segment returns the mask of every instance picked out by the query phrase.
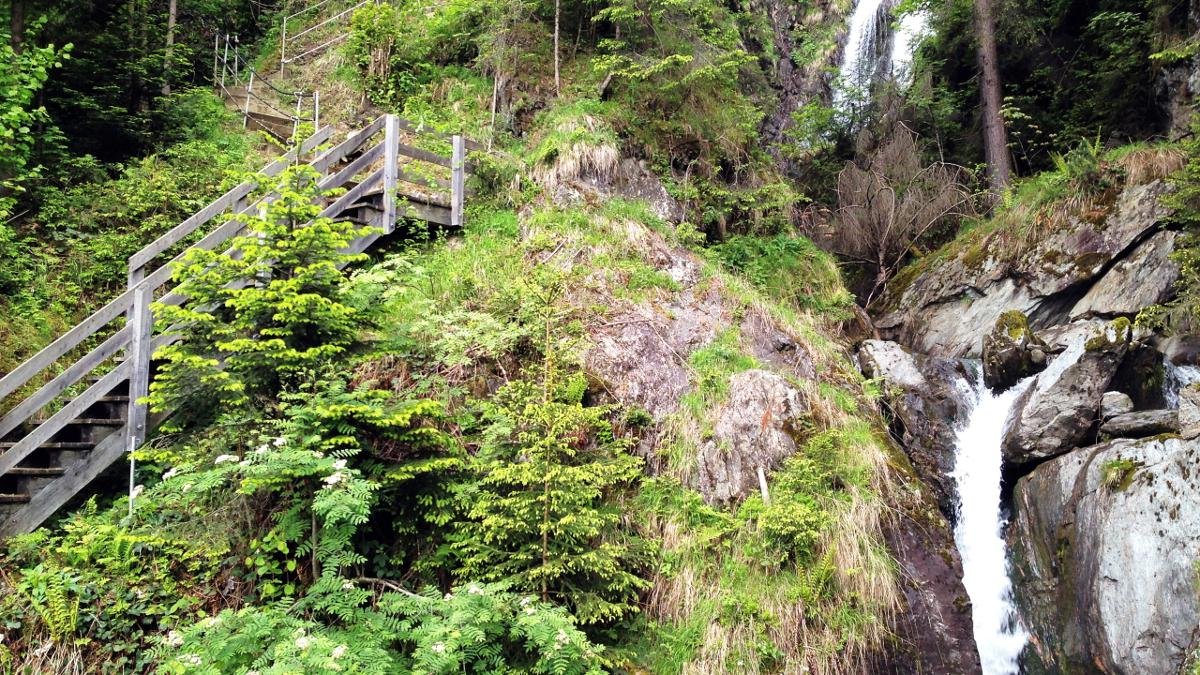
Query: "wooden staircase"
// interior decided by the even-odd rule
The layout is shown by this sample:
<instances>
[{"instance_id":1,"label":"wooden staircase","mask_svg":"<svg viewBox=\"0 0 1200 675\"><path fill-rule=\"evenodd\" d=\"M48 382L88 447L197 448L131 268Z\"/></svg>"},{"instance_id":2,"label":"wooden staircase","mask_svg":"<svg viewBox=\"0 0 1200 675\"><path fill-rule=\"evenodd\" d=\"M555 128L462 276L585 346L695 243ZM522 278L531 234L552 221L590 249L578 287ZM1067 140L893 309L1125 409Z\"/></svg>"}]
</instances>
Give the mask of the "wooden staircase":
<instances>
[{"instance_id":1,"label":"wooden staircase","mask_svg":"<svg viewBox=\"0 0 1200 675\"><path fill-rule=\"evenodd\" d=\"M214 47L213 85L225 100L242 114L244 128L264 131L278 140L290 143L296 136L303 124L311 124L316 128L320 123L320 92L293 91L275 82L269 77L259 73L241 53L240 44L236 36L226 35L217 37Z\"/></svg>"},{"instance_id":2,"label":"wooden staircase","mask_svg":"<svg viewBox=\"0 0 1200 675\"><path fill-rule=\"evenodd\" d=\"M35 529L112 465L146 440L148 432L170 415L150 416L143 402L152 376L153 350L176 339L169 331L153 335L150 302L181 305L189 300L170 289L172 266L184 254L184 239L226 214L232 214L192 246L207 249L223 248L245 228L236 215L256 212L271 193L255 198L256 180L238 185L129 258L127 290L0 379L0 433L0 539ZM478 148L460 135L423 134L451 142L449 158L404 142L419 134L413 124L388 114L330 146L333 129L325 126L260 172L262 179L277 175L292 162L305 161L319 172L322 190L345 189L337 198L327 198L321 216L367 224L377 231L352 243L349 252L362 252L393 231L402 217L452 227L462 227L468 145Z\"/></svg>"}]
</instances>

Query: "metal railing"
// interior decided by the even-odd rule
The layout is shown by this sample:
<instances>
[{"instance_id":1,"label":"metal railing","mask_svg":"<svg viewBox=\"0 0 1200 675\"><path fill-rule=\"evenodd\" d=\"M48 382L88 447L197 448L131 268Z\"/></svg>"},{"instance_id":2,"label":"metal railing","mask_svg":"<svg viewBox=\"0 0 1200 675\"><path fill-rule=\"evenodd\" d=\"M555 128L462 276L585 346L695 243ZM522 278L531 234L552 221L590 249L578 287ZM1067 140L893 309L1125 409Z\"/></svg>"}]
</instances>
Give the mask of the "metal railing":
<instances>
[{"instance_id":1,"label":"metal railing","mask_svg":"<svg viewBox=\"0 0 1200 675\"><path fill-rule=\"evenodd\" d=\"M37 422L0 453L0 477L6 474L117 386L128 381L129 405L125 426L99 441L89 455L31 498L26 505L0 524L0 538L35 528L123 454L142 445L153 423L143 400L149 390L152 355L156 349L178 338L169 332L154 336L151 302L180 305L188 298L174 291L158 292L172 280L173 264L185 256L187 248L163 264L154 264L183 245L185 239L226 212L231 216L190 247L212 250L242 233L246 226L239 217L254 213L275 196L269 193L251 201L259 184L251 180L238 185L128 258L128 289L0 379L0 402L22 389L42 372L67 359L61 372L0 417L0 438ZM413 126L395 115L385 115L307 162L321 175L319 186L322 192L349 185L348 189L322 210L319 217L339 218L354 210L370 213L363 221L375 227L375 232L352 243L350 252L362 252L381 236L393 232L397 218L404 217L459 227L463 224L467 141L460 135L451 136L452 156L446 157L402 143L401 132ZM269 178L329 141L334 129L326 126L261 171L261 176ZM421 177L420 172L407 173L400 162L400 157L449 169L449 179ZM77 396L70 388L111 365L111 369ZM38 412L66 397L71 398L49 418L39 422ZM71 356L75 349L103 340L81 358ZM449 188L448 193L428 193L429 189ZM401 187L402 182L422 189ZM382 131L383 139L372 141Z\"/></svg>"},{"instance_id":2,"label":"metal railing","mask_svg":"<svg viewBox=\"0 0 1200 675\"><path fill-rule=\"evenodd\" d=\"M237 36L225 34L216 36L214 47L214 67L213 84L228 98L244 97L242 104L243 127L247 127L252 119L257 125L272 134L276 131L254 116L258 111L252 110L252 104L256 103L271 112L265 114L276 116L282 121L290 122L293 131L280 140L294 141L302 123L312 123L314 127L320 127L320 92L287 91L273 83L270 79L259 74L242 54ZM245 85L245 94L235 94L230 88ZM261 92L265 88L269 93L265 96L255 91L256 84Z\"/></svg>"},{"instance_id":3,"label":"metal railing","mask_svg":"<svg viewBox=\"0 0 1200 675\"><path fill-rule=\"evenodd\" d=\"M314 12L330 4L334 0L322 0L285 16L282 21L280 44L280 69L282 73L287 65L291 64L322 52L335 44L345 40L348 36L348 32L343 32L315 46L309 47L301 47L299 52L289 56L288 52L289 42L293 42L329 24L347 19L357 9L371 3L378 3L380 0L362 0L340 11L333 15L289 35L289 23L294 19Z\"/></svg>"}]
</instances>

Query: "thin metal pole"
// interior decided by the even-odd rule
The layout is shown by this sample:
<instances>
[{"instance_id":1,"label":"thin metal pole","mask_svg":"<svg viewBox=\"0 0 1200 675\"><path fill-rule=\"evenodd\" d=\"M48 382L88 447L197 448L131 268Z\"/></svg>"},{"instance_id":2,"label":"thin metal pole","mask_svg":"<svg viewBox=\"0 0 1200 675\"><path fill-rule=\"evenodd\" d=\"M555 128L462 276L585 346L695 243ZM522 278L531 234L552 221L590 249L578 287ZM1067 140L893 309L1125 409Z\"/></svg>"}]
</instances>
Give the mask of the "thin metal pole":
<instances>
[{"instance_id":1,"label":"thin metal pole","mask_svg":"<svg viewBox=\"0 0 1200 675\"><path fill-rule=\"evenodd\" d=\"M220 40L220 34L214 36L214 55L213 78L213 84L215 88L218 83L218 74L220 50L219 48Z\"/></svg>"},{"instance_id":2,"label":"thin metal pole","mask_svg":"<svg viewBox=\"0 0 1200 675\"><path fill-rule=\"evenodd\" d=\"M251 70L251 72L247 88L244 107L243 128L247 127L250 109L250 103L254 81L255 71Z\"/></svg>"},{"instance_id":3,"label":"thin metal pole","mask_svg":"<svg viewBox=\"0 0 1200 675\"><path fill-rule=\"evenodd\" d=\"M313 102L314 118L314 131L320 128L320 106L319 91L314 90L313 94L314 104Z\"/></svg>"},{"instance_id":4,"label":"thin metal pole","mask_svg":"<svg viewBox=\"0 0 1200 675\"><path fill-rule=\"evenodd\" d=\"M225 38L224 53L222 61L221 82L221 86L224 90L226 82L225 77L228 68L229 36L226 33Z\"/></svg>"}]
</instances>

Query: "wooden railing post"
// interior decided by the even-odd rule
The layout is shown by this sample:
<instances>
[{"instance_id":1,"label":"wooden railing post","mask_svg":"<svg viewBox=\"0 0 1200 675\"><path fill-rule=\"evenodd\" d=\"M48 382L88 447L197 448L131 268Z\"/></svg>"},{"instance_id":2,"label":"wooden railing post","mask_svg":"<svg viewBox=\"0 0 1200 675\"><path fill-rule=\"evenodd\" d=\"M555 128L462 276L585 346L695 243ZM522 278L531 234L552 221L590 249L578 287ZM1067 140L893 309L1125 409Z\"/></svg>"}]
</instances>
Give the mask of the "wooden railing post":
<instances>
[{"instance_id":1,"label":"wooden railing post","mask_svg":"<svg viewBox=\"0 0 1200 675\"><path fill-rule=\"evenodd\" d=\"M129 384L129 397L127 423L127 447L133 450L145 441L147 430L147 406L140 400L148 395L151 355L152 319L150 304L153 298L153 287L149 284L142 284L146 272L142 266L130 270L128 282L130 287L134 292L128 319L131 328L130 345L126 356L131 365Z\"/></svg>"},{"instance_id":2,"label":"wooden railing post","mask_svg":"<svg viewBox=\"0 0 1200 675\"><path fill-rule=\"evenodd\" d=\"M461 227L463 223L463 215L465 184L465 140L463 136L456 134L452 138L453 150L451 165L452 170L451 221L452 227Z\"/></svg>"},{"instance_id":3,"label":"wooden railing post","mask_svg":"<svg viewBox=\"0 0 1200 675\"><path fill-rule=\"evenodd\" d=\"M399 134L399 120L396 115L388 114L385 121L385 141L383 185L383 228L388 235L394 231L397 211L396 201L397 197L396 190L398 179Z\"/></svg>"}]
</instances>

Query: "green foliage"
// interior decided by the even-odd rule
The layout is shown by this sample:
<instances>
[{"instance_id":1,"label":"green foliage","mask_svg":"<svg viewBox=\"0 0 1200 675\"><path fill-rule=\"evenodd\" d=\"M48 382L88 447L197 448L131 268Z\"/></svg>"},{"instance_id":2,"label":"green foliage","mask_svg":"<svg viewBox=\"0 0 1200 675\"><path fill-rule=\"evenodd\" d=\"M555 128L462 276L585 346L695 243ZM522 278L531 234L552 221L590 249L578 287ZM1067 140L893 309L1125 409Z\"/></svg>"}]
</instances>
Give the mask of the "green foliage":
<instances>
[{"instance_id":1,"label":"green foliage","mask_svg":"<svg viewBox=\"0 0 1200 675\"><path fill-rule=\"evenodd\" d=\"M1030 172L1051 166L1051 152L1081 138L1112 138L1123 140L1146 138L1162 131L1162 117L1155 103L1154 85L1160 66L1155 44L1188 33L1186 13L1159 0L1102 0L1085 4L1037 2L1033 0L1016 0L996 15L1000 75L1005 97L1003 112L1010 131L1010 144L1019 169ZM919 64L933 76L931 89L923 93L922 134L939 139L944 158L966 166L975 165L983 154L978 125L962 114L977 110L977 70L971 2L932 3L934 35L924 43Z\"/></svg>"},{"instance_id":2,"label":"green foliage","mask_svg":"<svg viewBox=\"0 0 1200 675\"><path fill-rule=\"evenodd\" d=\"M564 392L549 393L531 382L508 383L485 408L483 417L487 423L477 461L478 483L465 488L462 498L468 500L467 520L459 523L453 546L461 561L457 574L460 578L505 581L526 592L540 593L542 599L565 603L584 624L607 623L636 611L636 595L647 583L636 574L638 543L619 536L620 512L613 499L640 476L640 461L626 453L622 443L614 439L603 408L587 408Z\"/></svg>"},{"instance_id":3,"label":"green foliage","mask_svg":"<svg viewBox=\"0 0 1200 675\"><path fill-rule=\"evenodd\" d=\"M730 270L742 274L774 300L786 303L800 310L810 310L837 320L848 318L854 299L843 286L837 264L829 254L821 250L807 238L781 235L768 238L736 236L707 249L717 261Z\"/></svg>"},{"instance_id":4,"label":"green foliage","mask_svg":"<svg viewBox=\"0 0 1200 675\"><path fill-rule=\"evenodd\" d=\"M154 411L178 408L202 415L218 406L237 407L291 385L304 370L316 367L345 352L357 340L356 310L345 303L346 281L339 267L362 258L341 251L370 229L318 217L321 207L316 201L318 173L306 164L285 169L275 186L276 195L261 216L245 218L246 233L234 239L229 253L190 248L174 272L179 292L189 299L185 306L156 303L154 311L160 330L179 331L182 339L159 349L157 356L164 363L152 386L149 401Z\"/></svg>"},{"instance_id":5,"label":"green foliage","mask_svg":"<svg viewBox=\"0 0 1200 675\"><path fill-rule=\"evenodd\" d=\"M1122 491L1128 487L1137 471L1143 466L1141 462L1128 458L1116 458L1104 462L1101 467L1100 484L1110 491Z\"/></svg>"},{"instance_id":6,"label":"green foliage","mask_svg":"<svg viewBox=\"0 0 1200 675\"><path fill-rule=\"evenodd\" d=\"M60 48L52 44L45 46L28 45L18 53L11 44L11 36L6 32L0 32L0 99L0 211L0 222L8 221L15 202L12 194L25 190L26 184L40 177L41 168L32 162L38 139L38 130L49 120L46 111L39 101L39 93L50 76L52 70L62 65L73 45L68 44ZM12 259L5 257L6 251L0 247L0 266L12 265ZM0 229L0 244L4 235ZM0 291L4 282L0 278Z\"/></svg>"},{"instance_id":7,"label":"green foliage","mask_svg":"<svg viewBox=\"0 0 1200 675\"><path fill-rule=\"evenodd\" d=\"M18 651L35 648L42 633L61 645L75 644L91 650L95 672L114 673L144 670L155 662L149 649L159 634L195 617L202 606L199 598L205 593L220 564L223 551L199 546L187 540L167 534L133 533L116 523L116 512L98 514L93 505L64 523L61 533L51 536L43 531L20 538L10 545L10 558L4 562L17 578L13 592L0 601L0 614L4 619L9 645Z\"/></svg>"}]
</instances>

